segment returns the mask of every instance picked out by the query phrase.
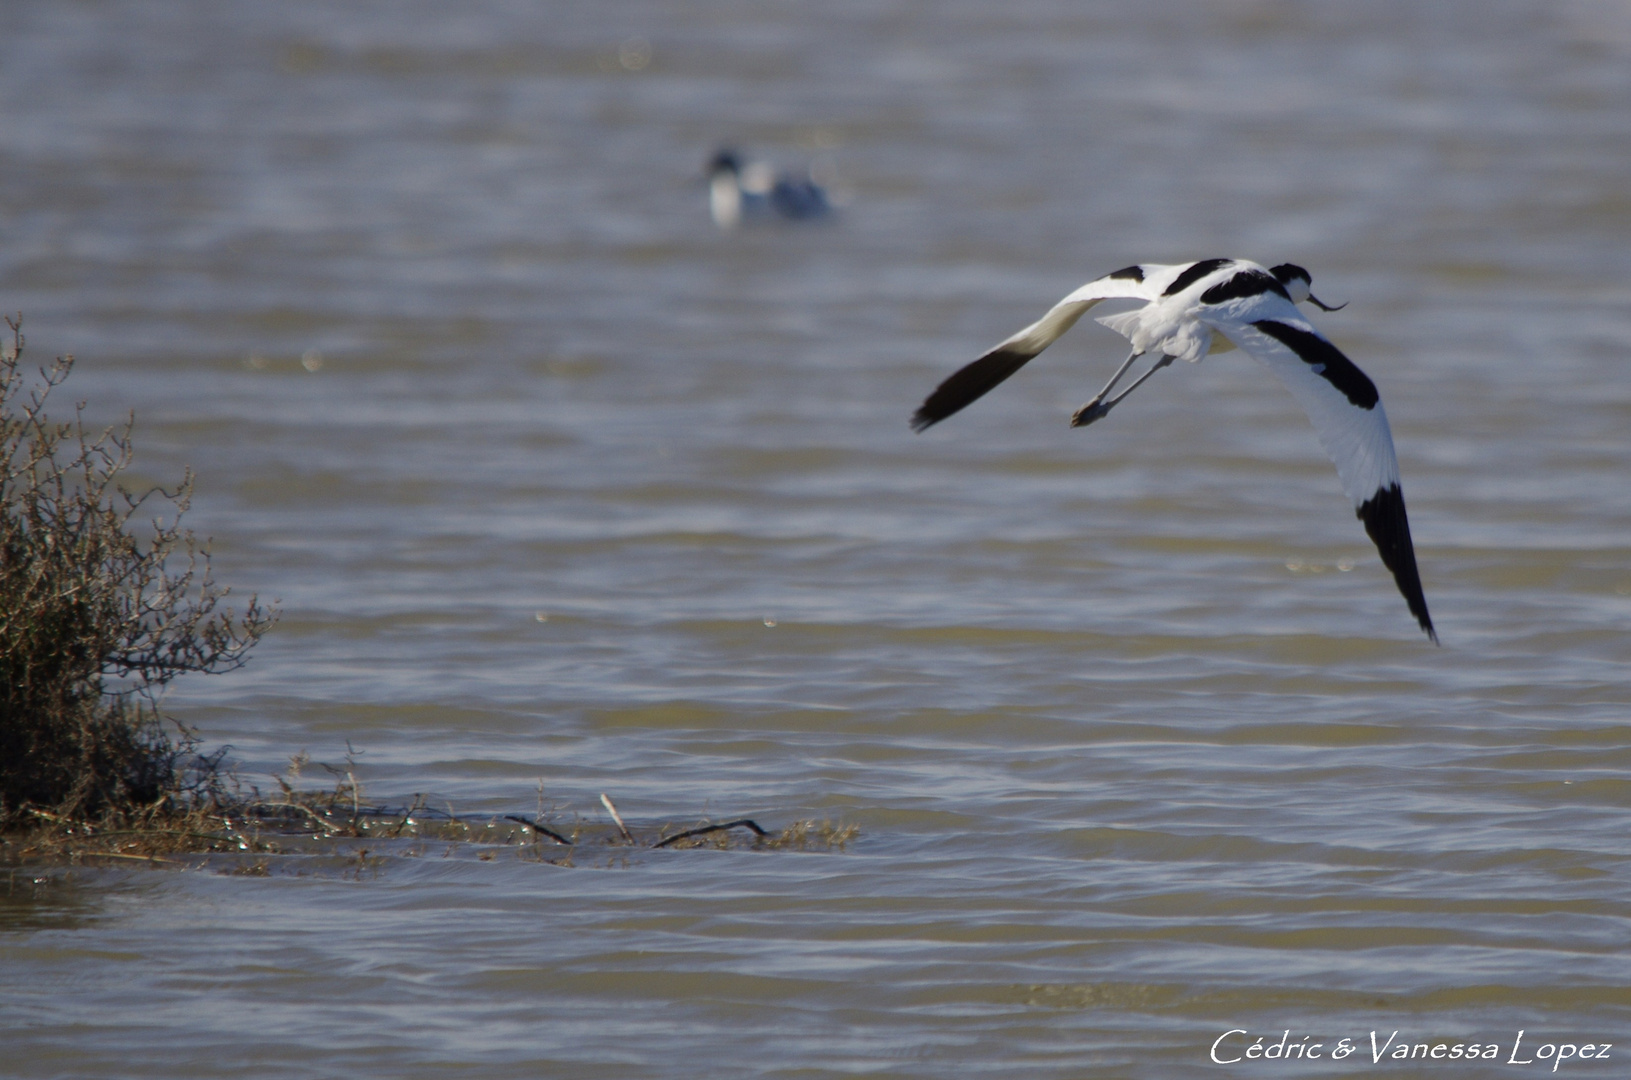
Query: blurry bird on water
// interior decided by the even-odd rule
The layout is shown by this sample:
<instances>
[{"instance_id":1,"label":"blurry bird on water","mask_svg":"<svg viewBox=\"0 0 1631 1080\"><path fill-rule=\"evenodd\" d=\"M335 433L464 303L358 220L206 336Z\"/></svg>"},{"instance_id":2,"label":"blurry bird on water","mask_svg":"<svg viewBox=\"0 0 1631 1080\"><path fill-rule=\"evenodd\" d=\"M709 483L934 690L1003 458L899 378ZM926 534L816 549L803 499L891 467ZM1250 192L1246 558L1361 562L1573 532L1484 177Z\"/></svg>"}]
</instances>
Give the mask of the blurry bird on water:
<instances>
[{"instance_id":1,"label":"blurry bird on water","mask_svg":"<svg viewBox=\"0 0 1631 1080\"><path fill-rule=\"evenodd\" d=\"M802 176L779 171L765 161L745 161L733 148L721 148L708 165L709 205L712 218L720 228L731 229L747 221L766 220L810 221L824 218L831 214L832 206L825 189L808 173Z\"/></svg>"},{"instance_id":2,"label":"blurry bird on water","mask_svg":"<svg viewBox=\"0 0 1631 1080\"><path fill-rule=\"evenodd\" d=\"M1106 299L1143 300L1143 306L1096 320L1131 340L1133 351L1100 392L1074 414L1071 426L1085 426L1100 419L1157 371L1180 358L1195 364L1209 353L1241 349L1271 370L1305 409L1359 516L1422 630L1437 643L1416 564L1390 428L1377 389L1369 378L1303 317L1297 306L1305 301L1332 312L1311 293L1311 275L1302 267L1287 263L1268 269L1246 260L1210 259L1180 265L1132 265L1085 284L1052 307L1044 316L947 378L921 405L911 420L918 432L954 414L1001 383L1069 330L1091 307ZM1138 358L1148 353L1160 356L1146 372L1113 398L1105 397Z\"/></svg>"}]
</instances>

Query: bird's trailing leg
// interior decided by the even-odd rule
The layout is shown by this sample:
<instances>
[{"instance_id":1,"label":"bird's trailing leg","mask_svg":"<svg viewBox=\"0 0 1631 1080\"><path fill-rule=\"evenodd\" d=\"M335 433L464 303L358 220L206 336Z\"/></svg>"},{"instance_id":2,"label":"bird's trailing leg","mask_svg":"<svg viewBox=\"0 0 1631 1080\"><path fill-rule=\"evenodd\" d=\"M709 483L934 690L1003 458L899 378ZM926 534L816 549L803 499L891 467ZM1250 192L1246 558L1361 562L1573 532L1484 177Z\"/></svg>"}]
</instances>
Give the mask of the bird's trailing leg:
<instances>
[{"instance_id":1,"label":"bird's trailing leg","mask_svg":"<svg viewBox=\"0 0 1631 1080\"><path fill-rule=\"evenodd\" d=\"M1097 411L1104 397L1138 358L1145 354L1141 351L1135 349L1099 392L1086 404L1079 409L1073 417L1072 426L1082 426L1101 416L1109 409L1107 405L1101 411Z\"/></svg>"},{"instance_id":2,"label":"bird's trailing leg","mask_svg":"<svg viewBox=\"0 0 1631 1080\"><path fill-rule=\"evenodd\" d=\"M1104 397L1135 360L1144 353L1134 352L1098 394L1074 413L1071 424L1072 428L1085 426L1101 418L1157 371L1171 364L1177 358L1169 354L1165 354L1134 382L1114 398L1105 401Z\"/></svg>"}]
</instances>

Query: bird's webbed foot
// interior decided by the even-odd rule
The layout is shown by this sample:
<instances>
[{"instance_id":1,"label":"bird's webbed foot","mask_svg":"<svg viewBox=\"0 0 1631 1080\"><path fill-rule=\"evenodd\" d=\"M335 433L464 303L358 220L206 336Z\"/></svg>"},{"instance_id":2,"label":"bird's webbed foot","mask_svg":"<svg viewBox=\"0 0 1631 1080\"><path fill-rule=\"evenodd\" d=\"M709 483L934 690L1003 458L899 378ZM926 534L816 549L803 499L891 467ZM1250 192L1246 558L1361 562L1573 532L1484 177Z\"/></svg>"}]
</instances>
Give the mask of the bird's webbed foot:
<instances>
[{"instance_id":1,"label":"bird's webbed foot","mask_svg":"<svg viewBox=\"0 0 1631 1080\"><path fill-rule=\"evenodd\" d=\"M1103 417L1118 403L1127 397L1157 371L1169 365L1177 358L1166 353L1135 381L1115 397L1105 400L1105 396L1121 375L1141 353L1135 352L1110 381L1097 395L1073 414L1071 427L1083 427Z\"/></svg>"},{"instance_id":2,"label":"bird's webbed foot","mask_svg":"<svg viewBox=\"0 0 1631 1080\"><path fill-rule=\"evenodd\" d=\"M1086 426L1107 415L1115 402L1106 403L1100 398L1095 398L1078 409L1073 415L1071 422L1073 428Z\"/></svg>"}]
</instances>

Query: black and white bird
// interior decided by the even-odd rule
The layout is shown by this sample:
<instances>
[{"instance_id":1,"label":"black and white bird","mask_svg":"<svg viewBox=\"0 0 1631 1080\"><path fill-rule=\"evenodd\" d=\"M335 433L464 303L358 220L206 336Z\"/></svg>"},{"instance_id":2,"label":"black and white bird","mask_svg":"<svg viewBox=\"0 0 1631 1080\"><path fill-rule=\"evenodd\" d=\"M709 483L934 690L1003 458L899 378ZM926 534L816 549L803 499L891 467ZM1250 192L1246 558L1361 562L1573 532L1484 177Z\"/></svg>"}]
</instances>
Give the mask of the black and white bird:
<instances>
[{"instance_id":1,"label":"black and white bird","mask_svg":"<svg viewBox=\"0 0 1631 1080\"><path fill-rule=\"evenodd\" d=\"M766 161L744 161L734 149L723 148L716 152L708 167L710 213L719 228L732 229L747 220L782 219L792 221L808 221L827 217L832 209L825 190L809 175L801 176L778 171Z\"/></svg>"},{"instance_id":2,"label":"black and white bird","mask_svg":"<svg viewBox=\"0 0 1631 1080\"><path fill-rule=\"evenodd\" d=\"M1269 367L1305 409L1359 517L1422 629L1437 643L1418 572L1389 424L1374 382L1304 318L1296 305L1306 302L1334 311L1312 295L1310 274L1290 262L1268 269L1246 260L1210 259L1186 264L1129 266L1084 285L1053 306L1044 316L946 379L921 405L911 420L918 432L954 414L991 390L1064 334L1091 308L1105 299L1144 300L1142 307L1096 319L1132 342L1132 353L1100 392L1073 414L1072 426L1084 426L1104 417L1153 373L1179 359L1197 363L1209 353L1239 348ZM1116 397L1105 397L1136 360L1147 353L1160 358Z\"/></svg>"}]
</instances>

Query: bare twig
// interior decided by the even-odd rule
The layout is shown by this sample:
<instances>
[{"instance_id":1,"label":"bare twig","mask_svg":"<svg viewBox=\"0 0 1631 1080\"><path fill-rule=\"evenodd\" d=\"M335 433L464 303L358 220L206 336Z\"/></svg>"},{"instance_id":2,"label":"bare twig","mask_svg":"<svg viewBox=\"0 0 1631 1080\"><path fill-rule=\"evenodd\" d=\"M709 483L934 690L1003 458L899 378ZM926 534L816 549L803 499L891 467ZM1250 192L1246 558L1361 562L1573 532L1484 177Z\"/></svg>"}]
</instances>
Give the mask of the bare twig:
<instances>
[{"instance_id":1,"label":"bare twig","mask_svg":"<svg viewBox=\"0 0 1631 1080\"><path fill-rule=\"evenodd\" d=\"M625 841L631 845L635 842L614 804L606 794L602 793L599 798L611 815Z\"/></svg>"},{"instance_id":2,"label":"bare twig","mask_svg":"<svg viewBox=\"0 0 1631 1080\"><path fill-rule=\"evenodd\" d=\"M751 819L739 819L730 822L691 829L671 836L654 845L653 849L665 847L686 838L727 830L737 827L744 827L750 830L759 838L765 838L769 834Z\"/></svg>"},{"instance_id":3,"label":"bare twig","mask_svg":"<svg viewBox=\"0 0 1631 1080\"><path fill-rule=\"evenodd\" d=\"M345 742L347 747L345 776L350 786L352 805L352 825L355 830L357 821L360 816L360 788L355 774L357 754L349 739Z\"/></svg>"},{"instance_id":4,"label":"bare twig","mask_svg":"<svg viewBox=\"0 0 1631 1080\"><path fill-rule=\"evenodd\" d=\"M423 795L416 793L413 803L407 808L393 833L393 837L399 837L406 826L413 822L413 814L423 806Z\"/></svg>"},{"instance_id":5,"label":"bare twig","mask_svg":"<svg viewBox=\"0 0 1631 1080\"><path fill-rule=\"evenodd\" d=\"M536 822L519 815L506 815L504 819L515 821L528 827L543 836L547 836L560 844L567 846L573 846L573 842L555 831Z\"/></svg>"}]
</instances>

